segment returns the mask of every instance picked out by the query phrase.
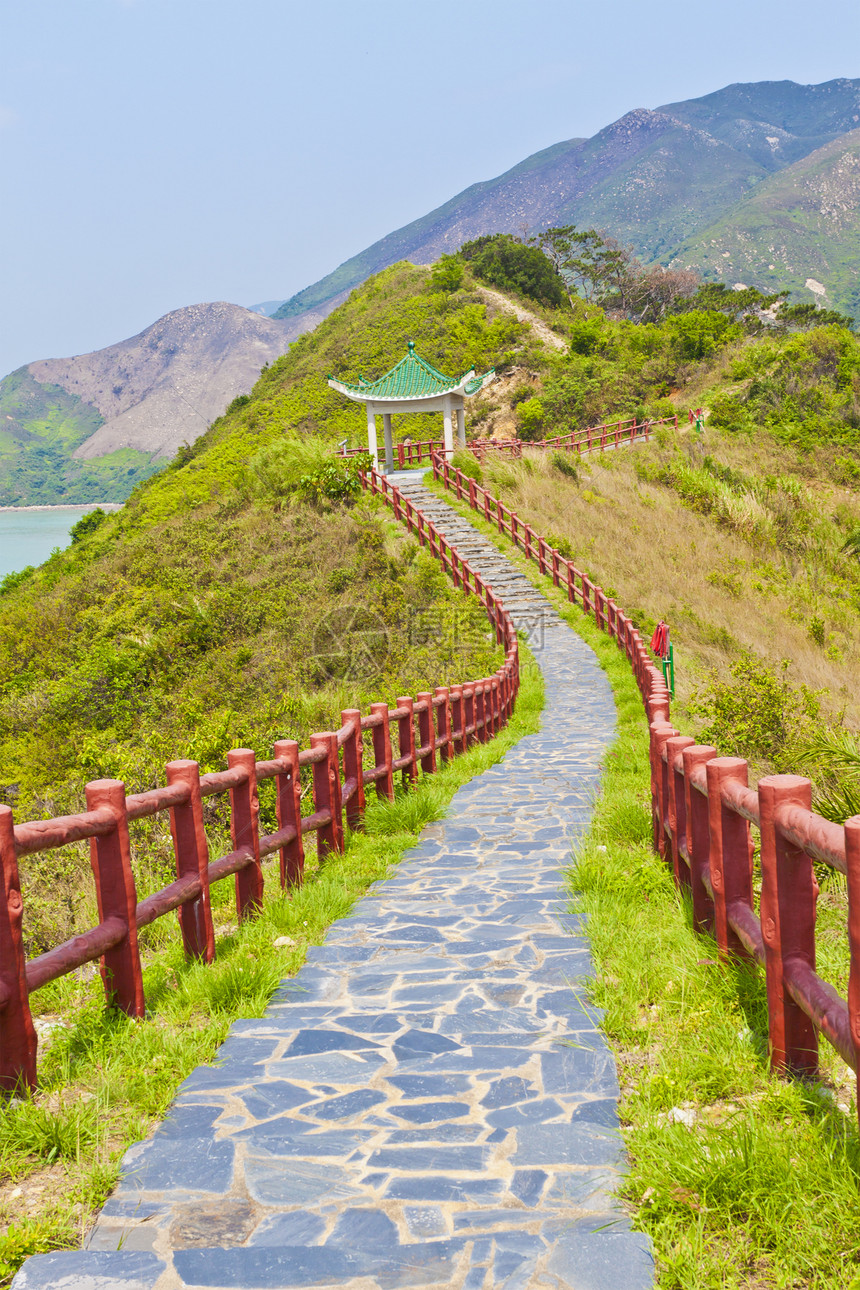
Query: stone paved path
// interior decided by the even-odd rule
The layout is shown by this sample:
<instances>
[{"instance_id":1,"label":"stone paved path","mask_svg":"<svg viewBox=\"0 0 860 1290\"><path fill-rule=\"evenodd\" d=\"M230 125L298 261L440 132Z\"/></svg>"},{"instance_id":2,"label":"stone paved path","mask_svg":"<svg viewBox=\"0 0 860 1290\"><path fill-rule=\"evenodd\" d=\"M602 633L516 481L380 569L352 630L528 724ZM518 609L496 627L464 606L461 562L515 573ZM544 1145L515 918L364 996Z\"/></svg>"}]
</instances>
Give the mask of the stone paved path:
<instances>
[{"instance_id":1,"label":"stone paved path","mask_svg":"<svg viewBox=\"0 0 860 1290\"><path fill-rule=\"evenodd\" d=\"M299 976L284 982L263 1019L235 1022L216 1066L200 1067L183 1083L169 1118L152 1139L127 1152L124 1178L105 1207L86 1250L29 1259L14 1282L15 1290L207 1287L347 1287L352 1290L414 1286L479 1290L573 1287L577 1290L643 1290L653 1283L647 1238L631 1232L612 1196L623 1154L617 1128L615 1067L583 988L591 969L587 940L560 887L572 844L587 825L601 756L615 729L613 697L592 653L523 576L470 526L408 474L396 477L501 595L520 626L527 627L547 685L542 732L524 739L497 765L458 790L445 821L429 826L390 879L376 884L348 918L334 924L323 946L311 949Z\"/></svg>"}]
</instances>

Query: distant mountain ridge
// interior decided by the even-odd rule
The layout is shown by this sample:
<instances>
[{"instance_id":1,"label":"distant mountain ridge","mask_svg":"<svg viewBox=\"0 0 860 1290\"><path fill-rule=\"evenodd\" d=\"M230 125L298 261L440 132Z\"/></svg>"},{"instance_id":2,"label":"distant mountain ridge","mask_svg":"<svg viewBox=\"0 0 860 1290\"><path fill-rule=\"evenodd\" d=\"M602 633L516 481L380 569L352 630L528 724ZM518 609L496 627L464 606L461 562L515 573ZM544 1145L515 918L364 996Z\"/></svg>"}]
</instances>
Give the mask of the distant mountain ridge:
<instances>
[{"instance_id":1,"label":"distant mountain ridge","mask_svg":"<svg viewBox=\"0 0 860 1290\"><path fill-rule=\"evenodd\" d=\"M310 308L326 313L365 277L403 258L424 264L486 232L515 232L566 223L597 227L634 246L643 259L668 263L703 230L722 219L774 173L793 164L860 125L860 80L839 79L814 87L788 81L736 84L697 99L630 112L589 139L573 138L536 153L497 178L475 184L425 216L387 235L284 303L272 317L292 319Z\"/></svg>"},{"instance_id":2,"label":"distant mountain ridge","mask_svg":"<svg viewBox=\"0 0 860 1290\"><path fill-rule=\"evenodd\" d=\"M71 358L36 361L0 381L0 504L15 505L46 501L123 500L138 481L159 468L184 442L192 443L237 395L249 392L263 367L285 353L298 329L225 302L192 305L169 313L136 336L101 350Z\"/></svg>"},{"instance_id":3,"label":"distant mountain ridge","mask_svg":"<svg viewBox=\"0 0 860 1290\"><path fill-rule=\"evenodd\" d=\"M745 201L683 244L677 252L677 263L694 264L710 276L739 280L767 291L790 289L798 297L810 292L820 304L841 309L860 320L860 128L839 137L765 180Z\"/></svg>"},{"instance_id":4,"label":"distant mountain ridge","mask_svg":"<svg viewBox=\"0 0 860 1290\"><path fill-rule=\"evenodd\" d=\"M321 321L367 277L402 259L424 264L484 233L533 231L566 223L606 230L648 261L697 267L707 277L771 289L791 288L795 299L814 300L860 317L860 79L841 79L811 86L788 81L735 84L696 99L629 112L588 139L573 138L540 150L496 178L476 183L431 212L379 240L285 302L273 298L247 309L223 302L195 305L169 313L138 335L96 353L32 363L0 381L0 504L124 500L137 482L159 469L183 442L191 443L237 394L249 392L263 366L286 352L292 340Z\"/></svg>"}]
</instances>

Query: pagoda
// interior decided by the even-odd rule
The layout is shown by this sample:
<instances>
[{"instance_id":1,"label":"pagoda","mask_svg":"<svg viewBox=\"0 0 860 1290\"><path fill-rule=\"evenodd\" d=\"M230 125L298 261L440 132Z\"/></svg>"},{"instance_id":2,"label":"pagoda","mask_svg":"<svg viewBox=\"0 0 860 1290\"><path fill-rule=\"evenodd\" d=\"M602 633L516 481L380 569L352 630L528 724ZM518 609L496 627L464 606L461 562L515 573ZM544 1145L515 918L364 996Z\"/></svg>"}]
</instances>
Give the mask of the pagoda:
<instances>
[{"instance_id":1,"label":"pagoda","mask_svg":"<svg viewBox=\"0 0 860 1290\"><path fill-rule=\"evenodd\" d=\"M381 414L383 418L386 472L393 470L393 449L391 418L394 413L442 411L444 423L444 441L446 456L453 454L453 422L456 415L459 445L465 446L465 399L477 393L495 377L494 368L478 376L474 367L459 378L445 376L416 353L414 342L408 341L408 353L389 371L373 382L360 375L356 383L341 381L330 375L327 384L353 401L365 403L367 410L368 448L378 469L376 417Z\"/></svg>"}]
</instances>

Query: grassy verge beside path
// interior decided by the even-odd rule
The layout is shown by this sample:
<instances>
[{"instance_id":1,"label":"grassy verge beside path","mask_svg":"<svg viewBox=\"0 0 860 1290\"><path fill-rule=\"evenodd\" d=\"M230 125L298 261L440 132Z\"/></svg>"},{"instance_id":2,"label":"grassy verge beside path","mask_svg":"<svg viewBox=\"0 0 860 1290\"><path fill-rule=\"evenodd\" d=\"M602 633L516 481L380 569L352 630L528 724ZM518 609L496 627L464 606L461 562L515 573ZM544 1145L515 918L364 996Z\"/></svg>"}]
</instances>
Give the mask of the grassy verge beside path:
<instances>
[{"instance_id":1,"label":"grassy verge beside path","mask_svg":"<svg viewBox=\"0 0 860 1290\"><path fill-rule=\"evenodd\" d=\"M130 1144L146 1136L165 1113L180 1083L196 1065L210 1061L234 1019L261 1016L281 978L296 974L304 961L308 945L321 944L332 921L347 916L355 901L399 861L426 823L443 816L457 788L502 758L517 741L538 729L544 694L541 676L528 649L521 646L522 684L514 715L506 728L489 744L477 745L391 804L369 799L364 831L348 834L346 850L318 867L309 854L304 886L286 897L280 894L273 862L266 863L266 902L259 918L239 926L218 926L218 956L212 965L186 962L178 936L143 967L149 1016L138 1023L121 1014L106 1014L100 980L68 975L39 994L51 1007L50 1032L44 1024L39 1090L32 1098L10 1103L0 1116L0 1217L7 1229L0 1239L0 1285L7 1285L27 1255L52 1249L76 1247L118 1176L120 1156Z\"/></svg>"},{"instance_id":2,"label":"grassy verge beside path","mask_svg":"<svg viewBox=\"0 0 860 1290\"><path fill-rule=\"evenodd\" d=\"M611 641L490 527L444 490L435 489L528 575L594 650L612 686L618 712L619 736L608 754L592 827L574 862L569 881L576 908L586 913L596 970L591 999L605 1010L605 1030L616 1054L622 1091L620 1113L631 1166L623 1191L638 1227L648 1232L654 1242L660 1290L856 1290L860 1285L860 1155L854 1101L846 1102L840 1062L822 1042L823 1081L813 1086L773 1078L768 1069L764 975L717 963L715 943L693 933L690 906L651 847L647 729L639 693L625 657Z\"/></svg>"}]
</instances>

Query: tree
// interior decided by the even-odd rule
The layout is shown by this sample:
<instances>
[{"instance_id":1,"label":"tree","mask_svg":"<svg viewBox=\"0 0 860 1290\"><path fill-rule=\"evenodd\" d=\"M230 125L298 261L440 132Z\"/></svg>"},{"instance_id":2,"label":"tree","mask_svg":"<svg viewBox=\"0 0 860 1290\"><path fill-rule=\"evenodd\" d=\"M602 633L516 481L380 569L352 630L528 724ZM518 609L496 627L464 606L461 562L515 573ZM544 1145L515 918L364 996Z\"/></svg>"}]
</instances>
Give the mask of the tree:
<instances>
[{"instance_id":1,"label":"tree","mask_svg":"<svg viewBox=\"0 0 860 1290\"><path fill-rule=\"evenodd\" d=\"M805 330L815 327L833 325L853 330L855 324L854 319L837 311L820 308L813 301L790 305L784 301L777 312L776 320L783 327Z\"/></svg>"},{"instance_id":2,"label":"tree","mask_svg":"<svg viewBox=\"0 0 860 1290\"><path fill-rule=\"evenodd\" d=\"M457 255L443 254L431 268L430 282L433 289L449 294L459 289L462 285L464 274L464 267L461 259Z\"/></svg>"},{"instance_id":3,"label":"tree","mask_svg":"<svg viewBox=\"0 0 860 1290\"><path fill-rule=\"evenodd\" d=\"M588 302L598 302L605 291L606 283L617 268L618 254L595 229L577 231L575 224L547 229L532 240L543 252L550 261L567 289L569 301L572 305L571 292Z\"/></svg>"},{"instance_id":4,"label":"tree","mask_svg":"<svg viewBox=\"0 0 860 1290\"><path fill-rule=\"evenodd\" d=\"M592 229L578 231L575 225L548 228L535 239L566 285L571 305L573 293L588 302L617 308L636 321L660 321L677 301L694 295L700 281L699 275L689 270L670 270L658 265L647 269L635 255L632 247L622 245L613 238Z\"/></svg>"},{"instance_id":5,"label":"tree","mask_svg":"<svg viewBox=\"0 0 860 1290\"><path fill-rule=\"evenodd\" d=\"M464 244L460 250L461 258L470 263L476 277L503 290L513 291L551 307L558 307L564 303L565 295L563 282L550 259L537 246L525 244L508 233L482 236Z\"/></svg>"}]
</instances>

